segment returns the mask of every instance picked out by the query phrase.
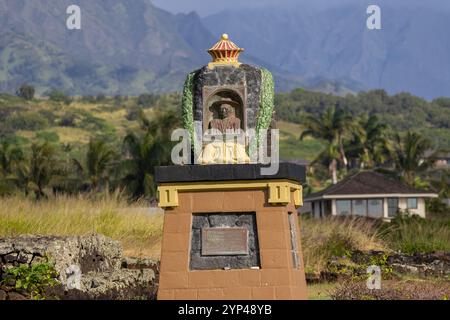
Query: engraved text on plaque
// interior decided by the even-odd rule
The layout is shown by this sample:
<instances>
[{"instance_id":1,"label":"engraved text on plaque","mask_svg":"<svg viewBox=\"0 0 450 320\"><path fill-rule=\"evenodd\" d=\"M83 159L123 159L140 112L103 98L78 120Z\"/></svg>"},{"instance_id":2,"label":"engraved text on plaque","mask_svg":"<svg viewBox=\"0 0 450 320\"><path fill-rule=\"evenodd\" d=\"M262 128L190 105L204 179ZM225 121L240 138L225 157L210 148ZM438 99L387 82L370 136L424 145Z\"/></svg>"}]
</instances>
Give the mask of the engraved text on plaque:
<instances>
[{"instance_id":1,"label":"engraved text on plaque","mask_svg":"<svg viewBox=\"0 0 450 320\"><path fill-rule=\"evenodd\" d=\"M248 228L238 228L232 227L230 228L202 228L202 234L201 249L202 255L245 255L249 254L248 241Z\"/></svg>"}]
</instances>

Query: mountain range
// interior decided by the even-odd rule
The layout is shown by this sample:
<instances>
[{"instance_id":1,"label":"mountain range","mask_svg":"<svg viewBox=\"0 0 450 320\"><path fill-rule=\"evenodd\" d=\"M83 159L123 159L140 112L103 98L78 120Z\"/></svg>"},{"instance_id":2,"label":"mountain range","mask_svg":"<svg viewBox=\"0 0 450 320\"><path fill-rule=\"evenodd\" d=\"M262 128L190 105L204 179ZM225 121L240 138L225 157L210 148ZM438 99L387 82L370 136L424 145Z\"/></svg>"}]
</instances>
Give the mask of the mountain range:
<instances>
[{"instance_id":1,"label":"mountain range","mask_svg":"<svg viewBox=\"0 0 450 320\"><path fill-rule=\"evenodd\" d=\"M391 93L406 91L427 98L450 95L450 38L446 35L450 27L450 11L428 6L400 4L394 1L382 1L382 30L369 30L366 26L367 13L365 1L349 2L331 6L321 5L295 4L226 10L201 18L196 12L175 14L158 8L149 0L124 1L120 0L0 0L0 91L13 93L22 82L34 85L40 95L53 88L64 90L69 94L87 95L100 93L134 95L146 92L179 91L187 73L206 64L211 59L206 52L225 31L234 42L247 50L240 56L243 62L264 66L274 73L278 91L287 91L300 86L315 90L339 94L381 88ZM82 30L67 30L66 25L66 8L73 3L81 7Z\"/></svg>"}]
</instances>

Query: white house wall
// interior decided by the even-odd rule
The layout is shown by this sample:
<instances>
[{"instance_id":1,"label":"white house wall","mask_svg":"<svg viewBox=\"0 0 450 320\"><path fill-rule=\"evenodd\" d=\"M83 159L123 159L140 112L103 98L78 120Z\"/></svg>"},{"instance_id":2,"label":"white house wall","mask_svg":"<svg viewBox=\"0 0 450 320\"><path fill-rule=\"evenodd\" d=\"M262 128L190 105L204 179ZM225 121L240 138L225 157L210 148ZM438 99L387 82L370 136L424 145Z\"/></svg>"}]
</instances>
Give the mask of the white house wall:
<instances>
[{"instance_id":1,"label":"white house wall","mask_svg":"<svg viewBox=\"0 0 450 320\"><path fill-rule=\"evenodd\" d=\"M425 205L425 199L418 197L417 204L417 209L409 209L410 214L416 214L424 218L425 218L426 214ZM314 201L314 209L313 216L318 219L320 216L319 210L324 210L324 202L320 201ZM398 198L398 204L400 211L405 211L407 207L407 198ZM388 207L387 198L383 198L383 218L388 218ZM331 215L336 216L337 214L336 199L331 199ZM348 197L346 198L350 200L354 198ZM324 216L324 214L321 215Z\"/></svg>"},{"instance_id":2,"label":"white house wall","mask_svg":"<svg viewBox=\"0 0 450 320\"><path fill-rule=\"evenodd\" d=\"M412 214L416 214L424 218L425 218L426 214L425 206L425 202L424 198L418 198L417 205L417 209L408 209L408 211ZM399 207L400 211L406 211L407 209L407 198L399 198Z\"/></svg>"}]
</instances>

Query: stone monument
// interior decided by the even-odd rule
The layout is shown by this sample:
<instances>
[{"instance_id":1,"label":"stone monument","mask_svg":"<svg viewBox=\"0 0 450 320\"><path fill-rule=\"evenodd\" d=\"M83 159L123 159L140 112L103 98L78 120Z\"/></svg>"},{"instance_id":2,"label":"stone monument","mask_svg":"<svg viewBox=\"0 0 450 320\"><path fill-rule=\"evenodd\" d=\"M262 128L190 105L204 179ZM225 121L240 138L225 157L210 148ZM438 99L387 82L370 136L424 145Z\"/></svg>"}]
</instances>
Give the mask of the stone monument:
<instances>
[{"instance_id":1,"label":"stone monument","mask_svg":"<svg viewBox=\"0 0 450 320\"><path fill-rule=\"evenodd\" d=\"M226 140L199 142L192 138L192 150L198 147L201 151L196 164L178 165L155 168L155 178L158 185L159 206L165 210L158 299L306 299L306 287L298 221L297 208L302 205L302 183L305 179L305 167L290 163L280 163L277 173L270 175L262 175L263 164L251 161L249 155L253 155L252 141L245 138L231 141ZM240 135L244 132L254 130L257 136L263 131L273 127L274 91L272 76L267 70L241 63L237 59L243 50L230 41L227 35L223 35L221 40L208 51L214 60L208 65L189 74L184 85L182 109L184 127L193 138L200 133L207 135Z\"/></svg>"}]
</instances>

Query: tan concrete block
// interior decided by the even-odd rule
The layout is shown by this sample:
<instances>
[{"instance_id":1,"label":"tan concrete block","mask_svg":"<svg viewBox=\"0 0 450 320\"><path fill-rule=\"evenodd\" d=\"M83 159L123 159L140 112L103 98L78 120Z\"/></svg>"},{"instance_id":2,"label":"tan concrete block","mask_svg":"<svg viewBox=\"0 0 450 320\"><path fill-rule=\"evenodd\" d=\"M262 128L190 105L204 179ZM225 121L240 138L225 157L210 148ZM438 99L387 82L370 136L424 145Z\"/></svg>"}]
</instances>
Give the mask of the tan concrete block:
<instances>
[{"instance_id":1,"label":"tan concrete block","mask_svg":"<svg viewBox=\"0 0 450 320\"><path fill-rule=\"evenodd\" d=\"M257 211L257 225L258 231L266 230L271 231L282 231L289 230L288 220L287 213L281 210L279 211L269 211L263 212Z\"/></svg>"},{"instance_id":2,"label":"tan concrete block","mask_svg":"<svg viewBox=\"0 0 450 320\"><path fill-rule=\"evenodd\" d=\"M224 296L223 289L214 288L212 289L199 289L198 292L198 300L223 300L224 298Z\"/></svg>"},{"instance_id":3,"label":"tan concrete block","mask_svg":"<svg viewBox=\"0 0 450 320\"><path fill-rule=\"evenodd\" d=\"M275 287L255 287L253 288L252 289L252 299L257 300L274 300L275 298Z\"/></svg>"},{"instance_id":4,"label":"tan concrete block","mask_svg":"<svg viewBox=\"0 0 450 320\"><path fill-rule=\"evenodd\" d=\"M290 235L288 230L281 231L265 230L259 230L258 233L259 248L262 250L269 249L290 249Z\"/></svg>"},{"instance_id":5,"label":"tan concrete block","mask_svg":"<svg viewBox=\"0 0 450 320\"><path fill-rule=\"evenodd\" d=\"M293 299L293 295L292 288L289 286L278 286L280 287L275 287L275 296L277 300L289 300Z\"/></svg>"},{"instance_id":6,"label":"tan concrete block","mask_svg":"<svg viewBox=\"0 0 450 320\"><path fill-rule=\"evenodd\" d=\"M175 214L171 213L166 213L164 217L164 227L163 231L165 232L172 233L188 233L191 231L192 217L191 213L190 212L188 213Z\"/></svg>"},{"instance_id":7,"label":"tan concrete block","mask_svg":"<svg viewBox=\"0 0 450 320\"><path fill-rule=\"evenodd\" d=\"M291 272L292 282L292 284L295 286L300 286L302 283L302 276L300 270L296 269Z\"/></svg>"},{"instance_id":8,"label":"tan concrete block","mask_svg":"<svg viewBox=\"0 0 450 320\"><path fill-rule=\"evenodd\" d=\"M173 272L178 271L189 272L189 255L188 251L179 251L175 252L171 251L162 251L161 268L161 272Z\"/></svg>"},{"instance_id":9,"label":"tan concrete block","mask_svg":"<svg viewBox=\"0 0 450 320\"><path fill-rule=\"evenodd\" d=\"M287 249L267 249L260 251L262 269L274 269L278 268L289 269L291 265L290 261L288 259L290 256L290 251Z\"/></svg>"},{"instance_id":10,"label":"tan concrete block","mask_svg":"<svg viewBox=\"0 0 450 320\"><path fill-rule=\"evenodd\" d=\"M192 208L192 212L197 213L202 213L223 212L223 202L224 192L198 192L192 192L192 201L193 206Z\"/></svg>"},{"instance_id":11,"label":"tan concrete block","mask_svg":"<svg viewBox=\"0 0 450 320\"><path fill-rule=\"evenodd\" d=\"M174 290L163 290L159 289L157 295L157 300L174 300Z\"/></svg>"},{"instance_id":12,"label":"tan concrete block","mask_svg":"<svg viewBox=\"0 0 450 320\"><path fill-rule=\"evenodd\" d=\"M268 204L268 196L267 187L263 189L257 190L253 190L253 194L254 200L255 210L261 211L262 210L272 209L273 208L272 206Z\"/></svg>"},{"instance_id":13,"label":"tan concrete block","mask_svg":"<svg viewBox=\"0 0 450 320\"><path fill-rule=\"evenodd\" d=\"M233 287L237 287L241 286L239 274L240 274L239 270L220 270L216 271L212 271L211 274L211 279L212 287L220 288Z\"/></svg>"},{"instance_id":14,"label":"tan concrete block","mask_svg":"<svg viewBox=\"0 0 450 320\"><path fill-rule=\"evenodd\" d=\"M213 287L213 272L211 271L190 271L188 275L189 288L208 288Z\"/></svg>"},{"instance_id":15,"label":"tan concrete block","mask_svg":"<svg viewBox=\"0 0 450 320\"><path fill-rule=\"evenodd\" d=\"M224 299L231 300L250 300L252 297L252 288L248 287L231 287L227 288L224 288L223 291L224 295Z\"/></svg>"},{"instance_id":16,"label":"tan concrete block","mask_svg":"<svg viewBox=\"0 0 450 320\"><path fill-rule=\"evenodd\" d=\"M225 191L223 197L223 212L255 212L254 196L252 191Z\"/></svg>"},{"instance_id":17,"label":"tan concrete block","mask_svg":"<svg viewBox=\"0 0 450 320\"><path fill-rule=\"evenodd\" d=\"M240 270L239 273L239 282L241 286L258 287L262 286L261 285L261 270Z\"/></svg>"},{"instance_id":18,"label":"tan concrete block","mask_svg":"<svg viewBox=\"0 0 450 320\"><path fill-rule=\"evenodd\" d=\"M289 272L288 273L286 269L262 269L261 272L261 282L262 286L287 286L291 284L291 280Z\"/></svg>"},{"instance_id":19,"label":"tan concrete block","mask_svg":"<svg viewBox=\"0 0 450 320\"><path fill-rule=\"evenodd\" d=\"M178 290L174 290L174 299L179 300L196 300L198 296L197 293L197 289L176 289Z\"/></svg>"},{"instance_id":20,"label":"tan concrete block","mask_svg":"<svg viewBox=\"0 0 450 320\"><path fill-rule=\"evenodd\" d=\"M166 232L163 234L162 247L162 252L166 252L171 251L175 252L184 251L189 251L190 241L190 232L182 233L176 233Z\"/></svg>"},{"instance_id":21,"label":"tan concrete block","mask_svg":"<svg viewBox=\"0 0 450 320\"><path fill-rule=\"evenodd\" d=\"M188 212L191 213L193 208L193 204L192 193L190 192L178 192L178 201L179 205L178 208L184 212Z\"/></svg>"},{"instance_id":22,"label":"tan concrete block","mask_svg":"<svg viewBox=\"0 0 450 320\"><path fill-rule=\"evenodd\" d=\"M302 286L296 286L292 287L292 298L296 300L307 300L308 298L307 292L307 288L306 284Z\"/></svg>"},{"instance_id":23,"label":"tan concrete block","mask_svg":"<svg viewBox=\"0 0 450 320\"><path fill-rule=\"evenodd\" d=\"M188 273L186 272L161 272L160 277L159 284L159 288L162 289L179 289L188 288Z\"/></svg>"}]
</instances>

